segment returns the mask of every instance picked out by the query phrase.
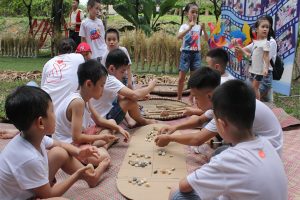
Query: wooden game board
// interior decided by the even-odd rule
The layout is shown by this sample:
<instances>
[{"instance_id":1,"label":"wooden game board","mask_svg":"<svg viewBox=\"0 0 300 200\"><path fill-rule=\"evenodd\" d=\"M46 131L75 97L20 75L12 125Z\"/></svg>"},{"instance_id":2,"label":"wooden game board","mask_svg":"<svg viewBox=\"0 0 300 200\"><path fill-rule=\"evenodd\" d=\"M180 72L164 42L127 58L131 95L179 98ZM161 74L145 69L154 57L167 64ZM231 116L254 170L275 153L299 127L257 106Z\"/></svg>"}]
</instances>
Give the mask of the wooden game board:
<instances>
[{"instance_id":1,"label":"wooden game board","mask_svg":"<svg viewBox=\"0 0 300 200\"><path fill-rule=\"evenodd\" d=\"M185 110L185 108L189 106L187 103L174 99L163 97L151 97L150 99L146 100L138 101L138 104L143 107L143 117L148 119L165 120L172 120L181 118L186 117L183 113ZM166 113L162 114L162 112L166 112ZM168 115L163 115L166 114Z\"/></svg>"},{"instance_id":2,"label":"wooden game board","mask_svg":"<svg viewBox=\"0 0 300 200\"><path fill-rule=\"evenodd\" d=\"M178 186L179 180L186 176L187 171L183 144L171 143L166 147L162 148L155 146L154 139L151 141L146 141L146 136L153 130L153 126L159 128L163 126L162 124L155 124L153 125L149 125L135 129L132 135L127 152L117 177L117 188L124 196L130 199L137 199L150 200L157 199L161 200L168 199L170 189L174 186ZM151 161L151 164L144 167L139 167L133 166L128 162L136 159ZM131 182L133 177L135 177L140 180L146 180L146 183L141 185ZM144 154L144 157L138 158L131 153ZM157 153L162 150L166 152L164 156ZM151 158L146 159L145 156L150 156ZM177 131L173 134L179 134ZM170 170L175 167L175 170ZM157 173L153 172L157 171Z\"/></svg>"}]
</instances>

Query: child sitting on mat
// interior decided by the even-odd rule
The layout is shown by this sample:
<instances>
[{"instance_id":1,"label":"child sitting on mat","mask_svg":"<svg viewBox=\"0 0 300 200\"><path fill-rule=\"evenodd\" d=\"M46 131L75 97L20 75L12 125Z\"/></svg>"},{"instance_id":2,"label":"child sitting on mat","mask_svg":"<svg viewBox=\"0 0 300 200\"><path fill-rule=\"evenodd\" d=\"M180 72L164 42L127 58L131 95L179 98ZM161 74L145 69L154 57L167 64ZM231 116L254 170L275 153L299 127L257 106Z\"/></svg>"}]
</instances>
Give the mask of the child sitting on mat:
<instances>
[{"instance_id":1,"label":"child sitting on mat","mask_svg":"<svg viewBox=\"0 0 300 200\"><path fill-rule=\"evenodd\" d=\"M22 86L18 88L7 97L5 104L6 115L11 122L19 129L20 133L10 141L0 155L0 195L1 199L32 199L41 198L41 199L60 196L66 192L78 179L82 179L86 181L90 187L95 187L104 171L107 167L109 163L109 159L105 159L95 170L93 173L88 173L89 166L84 166L73 156L84 157L91 156L98 157L97 150L95 147L81 149L69 144L56 141L45 135L54 133L55 127L55 115L52 101L49 95L38 87ZM60 168L70 175L64 181L55 184L55 175Z\"/></svg>"},{"instance_id":2,"label":"child sitting on mat","mask_svg":"<svg viewBox=\"0 0 300 200\"><path fill-rule=\"evenodd\" d=\"M254 90L245 83L239 80L230 80L217 88L214 92L212 99L214 117L218 131L222 138L233 145L221 153L211 158L210 162L202 166L180 181L178 190L169 199L176 200L226 199L241 199L245 200L260 199L287 200L287 180L282 161L273 147L265 138L258 137L253 134L252 130L256 109L256 98Z\"/></svg>"},{"instance_id":3,"label":"child sitting on mat","mask_svg":"<svg viewBox=\"0 0 300 200\"><path fill-rule=\"evenodd\" d=\"M207 67L203 67L202 69L198 70L190 77L189 82L191 92L195 98L199 108L205 112L200 118L191 118L191 120L177 124L173 126L168 125L161 128L159 133L164 134L158 136L155 140L157 145L161 147L166 146L171 142L175 142L186 145L195 146L199 146L216 136L218 132L215 121L213 117L213 108L211 100L214 90L220 83L220 75L217 71ZM253 127L253 133L259 137L263 137L269 140L280 156L281 156L283 144L283 132L280 123L270 108L257 99L256 106L255 117ZM203 122L208 122L201 130L194 133L179 135L171 134L177 130L189 129L198 127L203 125ZM235 110L231 111L235 113Z\"/></svg>"},{"instance_id":4,"label":"child sitting on mat","mask_svg":"<svg viewBox=\"0 0 300 200\"><path fill-rule=\"evenodd\" d=\"M79 91L70 94L60 105L57 109L57 119L56 128L54 136L55 139L69 143L86 146L85 144L91 144L99 147L100 158L96 159L92 157L81 160L84 164L91 163L96 166L104 159L109 156L105 148L99 146L103 145L103 140L107 143L112 142L118 138L110 134L100 134L96 133L88 134L83 134L84 130L94 124L89 124L93 120L98 126L119 132L127 139L129 138L129 133L112 121L107 120L100 117L87 102L92 98L97 99L101 97L107 77L107 70L98 62L94 60L90 60L80 65L78 69Z\"/></svg>"},{"instance_id":5,"label":"child sitting on mat","mask_svg":"<svg viewBox=\"0 0 300 200\"><path fill-rule=\"evenodd\" d=\"M221 84L229 80L235 79L231 74L226 71L226 67L228 64L229 58L228 54L224 49L220 48L216 48L209 50L206 56L206 60L208 67L209 67L216 70L220 72L221 76ZM184 115L189 116L195 115L199 115L199 116L203 114L203 111L197 108L191 107L187 107L184 113Z\"/></svg>"},{"instance_id":6,"label":"child sitting on mat","mask_svg":"<svg viewBox=\"0 0 300 200\"><path fill-rule=\"evenodd\" d=\"M146 119L142 117L139 108L137 101L144 98L147 95L155 88L156 80L150 81L147 87L139 88L141 89L132 90L124 85L121 81L124 76L125 71L126 72L129 61L128 57L122 50L118 49L114 49L109 52L106 59L106 67L108 71L108 75L106 83L104 88L103 95L99 100L92 99L91 102L97 112L103 117L110 119L114 119L116 122L118 124L122 122L127 112L129 113L130 117L134 120L136 124L129 124L129 127L132 127L136 125L145 125L155 123L155 120Z\"/></svg>"}]
</instances>

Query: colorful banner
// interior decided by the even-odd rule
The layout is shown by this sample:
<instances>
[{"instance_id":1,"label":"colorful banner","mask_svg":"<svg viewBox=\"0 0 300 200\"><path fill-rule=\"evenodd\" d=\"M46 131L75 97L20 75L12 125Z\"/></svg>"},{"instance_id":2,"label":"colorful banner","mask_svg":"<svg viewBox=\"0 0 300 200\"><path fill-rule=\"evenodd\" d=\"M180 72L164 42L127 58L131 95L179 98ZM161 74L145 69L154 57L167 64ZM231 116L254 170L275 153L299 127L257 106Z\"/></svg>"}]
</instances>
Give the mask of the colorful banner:
<instances>
[{"instance_id":1,"label":"colorful banner","mask_svg":"<svg viewBox=\"0 0 300 200\"><path fill-rule=\"evenodd\" d=\"M243 27L247 29L247 25L252 26L260 16L269 15L273 17L273 26L276 36L275 38L278 46L278 54L284 61L284 73L280 81L273 81L273 87L274 91L285 95L290 95L291 84L293 67L297 45L298 26L300 7L300 0L223 0L221 18L222 24L225 24L225 31L224 33L227 41L227 45L224 48L230 52L230 65L228 69L234 76L241 79L246 79L245 74L248 62L244 60L240 61L235 57L233 50L229 48L228 43L229 45L232 38L231 34L233 31L238 30L242 31Z\"/></svg>"}]
</instances>

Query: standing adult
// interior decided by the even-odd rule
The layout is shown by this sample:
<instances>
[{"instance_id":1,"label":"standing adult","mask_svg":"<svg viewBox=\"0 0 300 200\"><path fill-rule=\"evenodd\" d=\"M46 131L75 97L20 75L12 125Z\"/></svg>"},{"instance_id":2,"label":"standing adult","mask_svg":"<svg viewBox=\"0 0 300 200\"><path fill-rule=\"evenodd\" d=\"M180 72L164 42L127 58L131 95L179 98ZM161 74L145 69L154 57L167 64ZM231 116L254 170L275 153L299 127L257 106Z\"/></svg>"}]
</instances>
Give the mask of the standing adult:
<instances>
[{"instance_id":1,"label":"standing adult","mask_svg":"<svg viewBox=\"0 0 300 200\"><path fill-rule=\"evenodd\" d=\"M73 0L72 6L72 10L69 15L69 21L68 25L69 33L69 38L73 39L75 41L76 45L77 47L81 41L81 36L80 38L79 34L81 23L84 17L82 10L78 9L79 1L80 0Z\"/></svg>"}]
</instances>

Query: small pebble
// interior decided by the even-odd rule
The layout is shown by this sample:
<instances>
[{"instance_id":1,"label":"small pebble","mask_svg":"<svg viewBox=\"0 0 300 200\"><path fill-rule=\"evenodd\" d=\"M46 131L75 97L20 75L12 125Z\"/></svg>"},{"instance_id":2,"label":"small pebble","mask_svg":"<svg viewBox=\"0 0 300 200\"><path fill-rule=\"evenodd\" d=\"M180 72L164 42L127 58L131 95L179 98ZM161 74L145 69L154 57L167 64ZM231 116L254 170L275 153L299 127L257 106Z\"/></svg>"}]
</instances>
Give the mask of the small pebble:
<instances>
[{"instance_id":1,"label":"small pebble","mask_svg":"<svg viewBox=\"0 0 300 200\"><path fill-rule=\"evenodd\" d=\"M150 185L151 184L147 183L146 182L145 187L150 187Z\"/></svg>"},{"instance_id":2,"label":"small pebble","mask_svg":"<svg viewBox=\"0 0 300 200\"><path fill-rule=\"evenodd\" d=\"M133 181L137 181L137 178L135 177L132 178Z\"/></svg>"},{"instance_id":3,"label":"small pebble","mask_svg":"<svg viewBox=\"0 0 300 200\"><path fill-rule=\"evenodd\" d=\"M155 174L157 174L159 172L156 170L152 172Z\"/></svg>"},{"instance_id":4,"label":"small pebble","mask_svg":"<svg viewBox=\"0 0 300 200\"><path fill-rule=\"evenodd\" d=\"M172 189L172 187L171 186L167 186L168 189Z\"/></svg>"},{"instance_id":5,"label":"small pebble","mask_svg":"<svg viewBox=\"0 0 300 200\"><path fill-rule=\"evenodd\" d=\"M175 171L175 168L171 168L171 171Z\"/></svg>"}]
</instances>

